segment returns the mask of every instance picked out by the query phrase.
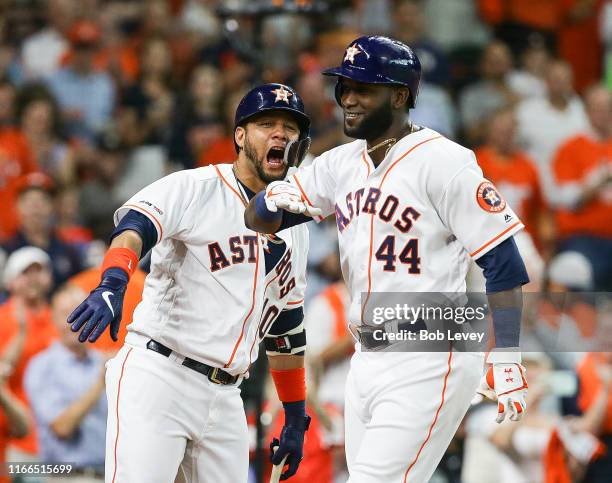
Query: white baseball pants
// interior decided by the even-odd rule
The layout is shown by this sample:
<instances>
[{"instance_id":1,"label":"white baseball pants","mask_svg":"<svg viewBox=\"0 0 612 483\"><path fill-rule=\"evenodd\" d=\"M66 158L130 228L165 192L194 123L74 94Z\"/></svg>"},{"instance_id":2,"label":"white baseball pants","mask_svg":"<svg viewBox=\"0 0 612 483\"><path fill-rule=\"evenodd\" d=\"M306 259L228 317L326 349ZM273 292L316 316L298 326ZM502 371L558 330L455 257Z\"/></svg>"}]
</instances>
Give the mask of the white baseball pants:
<instances>
[{"instance_id":1,"label":"white baseball pants","mask_svg":"<svg viewBox=\"0 0 612 483\"><path fill-rule=\"evenodd\" d=\"M346 386L345 422L346 452L350 483L427 483L448 446L468 408L481 379L484 358L481 353L442 352L420 353L371 353L357 352L353 355Z\"/></svg>"},{"instance_id":2,"label":"white baseball pants","mask_svg":"<svg viewBox=\"0 0 612 483\"><path fill-rule=\"evenodd\" d=\"M134 345L126 343L114 358L107 363L106 384L109 411L107 421L105 483L238 483L247 481L249 452L247 424L239 387L213 384L203 375L182 365L174 355L167 357L145 348L146 338Z\"/></svg>"}]
</instances>

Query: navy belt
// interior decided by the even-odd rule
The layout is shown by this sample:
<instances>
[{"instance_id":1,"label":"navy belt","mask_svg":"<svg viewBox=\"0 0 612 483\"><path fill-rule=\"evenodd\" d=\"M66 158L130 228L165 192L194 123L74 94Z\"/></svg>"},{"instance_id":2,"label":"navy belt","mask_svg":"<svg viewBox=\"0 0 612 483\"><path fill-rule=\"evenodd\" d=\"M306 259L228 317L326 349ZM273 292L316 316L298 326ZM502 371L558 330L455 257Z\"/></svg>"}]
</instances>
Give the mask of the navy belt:
<instances>
[{"instance_id":1,"label":"navy belt","mask_svg":"<svg viewBox=\"0 0 612 483\"><path fill-rule=\"evenodd\" d=\"M213 367L201 362L185 357L182 363L182 365L206 376L212 382L216 384L227 385L235 384L239 378L238 376L233 376L227 372L221 369ZM152 339L146 343L146 348L167 357L169 357L173 350Z\"/></svg>"}]
</instances>

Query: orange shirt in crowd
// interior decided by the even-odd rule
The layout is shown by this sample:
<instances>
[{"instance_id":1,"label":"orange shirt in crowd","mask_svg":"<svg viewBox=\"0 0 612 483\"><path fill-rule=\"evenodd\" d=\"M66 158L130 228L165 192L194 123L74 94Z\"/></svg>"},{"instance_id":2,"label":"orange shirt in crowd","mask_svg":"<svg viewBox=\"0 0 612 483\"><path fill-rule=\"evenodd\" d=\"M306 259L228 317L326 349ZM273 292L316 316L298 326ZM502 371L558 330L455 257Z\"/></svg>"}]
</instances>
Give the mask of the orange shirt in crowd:
<instances>
[{"instance_id":1,"label":"orange shirt in crowd","mask_svg":"<svg viewBox=\"0 0 612 483\"><path fill-rule=\"evenodd\" d=\"M538 216L544 208L544 204L537 171L534 163L527 155L519 151L515 152L510 158L503 159L494 149L488 146L483 146L475 151L478 163L482 169L485 177L494 183L525 225L527 230L535 241L538 238L537 228Z\"/></svg>"},{"instance_id":2,"label":"orange shirt in crowd","mask_svg":"<svg viewBox=\"0 0 612 483\"><path fill-rule=\"evenodd\" d=\"M232 163L237 157L234 144L232 139L228 137L223 137L213 142L208 149L204 150L197 162L197 166L201 167L209 165L226 164Z\"/></svg>"},{"instance_id":3,"label":"orange shirt in crowd","mask_svg":"<svg viewBox=\"0 0 612 483\"><path fill-rule=\"evenodd\" d=\"M333 340L337 342L338 341L349 335L345 302L346 297L345 295L346 289L343 282L337 282L329 285L320 295L324 297L332 311L334 317L333 336Z\"/></svg>"},{"instance_id":4,"label":"orange shirt in crowd","mask_svg":"<svg viewBox=\"0 0 612 483\"><path fill-rule=\"evenodd\" d=\"M23 384L23 378L28 363L35 355L48 347L57 337L57 330L52 320L50 308L47 306L36 312L26 312L27 333L22 353L11 376L8 381L9 387L18 399L29 407L28 401ZM4 350L19 331L19 324L15 316L14 302L10 299L0 307L0 351ZM37 454L36 430L32 429L26 437L18 439L11 439L11 444L25 452L32 454Z\"/></svg>"},{"instance_id":5,"label":"orange shirt in crowd","mask_svg":"<svg viewBox=\"0 0 612 483\"><path fill-rule=\"evenodd\" d=\"M124 300L122 319L119 331L117 342L113 341L107 329L93 345L94 348L103 351L116 351L122 346L126 335L126 326L132 322L133 312L142 299L142 295L146 274L138 268L131 277L126 292ZM93 268L84 271L70 278L67 283L78 287L87 294L99 285L101 277L101 268Z\"/></svg>"},{"instance_id":6,"label":"orange shirt in crowd","mask_svg":"<svg viewBox=\"0 0 612 483\"><path fill-rule=\"evenodd\" d=\"M93 61L94 69L98 71L102 71L117 72L124 83L129 84L136 81L139 73L139 60L137 50L134 45L126 42L125 44L102 49L95 54ZM61 66L66 66L70 64L74 56L73 51L66 51L60 61Z\"/></svg>"},{"instance_id":7,"label":"orange shirt in crowd","mask_svg":"<svg viewBox=\"0 0 612 483\"><path fill-rule=\"evenodd\" d=\"M578 366L577 371L580 387L578 401L578 406L583 413L588 410L594 402L598 395L601 388L601 381L597 369L598 364L606 362L609 364L612 363L611 357L609 353L588 353ZM602 434L612 435L612 390L610 388L606 413L603 423Z\"/></svg>"},{"instance_id":8,"label":"orange shirt in crowd","mask_svg":"<svg viewBox=\"0 0 612 483\"><path fill-rule=\"evenodd\" d=\"M560 29L558 35L558 51L561 58L569 62L572 67L573 72L574 86L578 92L582 92L585 88L601 79L602 69L602 60L604 56L599 23L600 25L601 14L606 0L595 0L592 10L587 17L577 20L566 20ZM568 10L583 0L565 0Z\"/></svg>"},{"instance_id":9,"label":"orange shirt in crowd","mask_svg":"<svg viewBox=\"0 0 612 483\"><path fill-rule=\"evenodd\" d=\"M590 173L604 163L609 163L612 168L612 139L601 143L585 135L580 135L571 139L559 148L553 162L553 168L557 183L583 183ZM574 211L562 209L556 211L557 230L560 238L564 238L574 235L588 235L608 238L612 238L612 200L609 192L604 196L600 195L593 199Z\"/></svg>"},{"instance_id":10,"label":"orange shirt in crowd","mask_svg":"<svg viewBox=\"0 0 612 483\"><path fill-rule=\"evenodd\" d=\"M567 6L568 0L479 0L478 5L481 15L486 22L495 25L506 22L523 24L532 28L553 31L557 29L562 24Z\"/></svg>"},{"instance_id":11,"label":"orange shirt in crowd","mask_svg":"<svg viewBox=\"0 0 612 483\"><path fill-rule=\"evenodd\" d=\"M37 170L37 166L25 138L18 130L10 128L0 129L0 208L0 240L10 238L16 230L18 221L15 206L15 182L19 177Z\"/></svg>"},{"instance_id":12,"label":"orange shirt in crowd","mask_svg":"<svg viewBox=\"0 0 612 483\"><path fill-rule=\"evenodd\" d=\"M10 436L10 431L6 417L3 411L0 409L0 468L4 469L6 461L6 454L9 442ZM10 483L11 479L0 470L0 483Z\"/></svg>"}]
</instances>

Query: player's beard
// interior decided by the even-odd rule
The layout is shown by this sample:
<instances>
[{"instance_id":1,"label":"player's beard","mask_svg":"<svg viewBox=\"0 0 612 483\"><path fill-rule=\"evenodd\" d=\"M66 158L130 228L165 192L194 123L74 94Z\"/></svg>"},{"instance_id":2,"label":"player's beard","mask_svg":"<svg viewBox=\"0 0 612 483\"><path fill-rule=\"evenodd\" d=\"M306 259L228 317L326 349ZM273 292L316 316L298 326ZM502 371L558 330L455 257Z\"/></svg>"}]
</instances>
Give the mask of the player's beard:
<instances>
[{"instance_id":1,"label":"player's beard","mask_svg":"<svg viewBox=\"0 0 612 483\"><path fill-rule=\"evenodd\" d=\"M263 156L259 156L256 150L249 141L246 135L244 145L244 150L246 157L250 160L256 171L259 178L267 184L276 181L284 180L288 170L288 166L285 166L281 175L276 175L266 172L263 165L265 161L265 153Z\"/></svg>"},{"instance_id":2,"label":"player's beard","mask_svg":"<svg viewBox=\"0 0 612 483\"><path fill-rule=\"evenodd\" d=\"M363 117L362 121L358 125L351 127L347 126L346 121L344 123L344 134L355 139L360 139L373 140L382 137L387 130L391 127L393 120L393 111L389 99L386 99L380 106Z\"/></svg>"}]
</instances>

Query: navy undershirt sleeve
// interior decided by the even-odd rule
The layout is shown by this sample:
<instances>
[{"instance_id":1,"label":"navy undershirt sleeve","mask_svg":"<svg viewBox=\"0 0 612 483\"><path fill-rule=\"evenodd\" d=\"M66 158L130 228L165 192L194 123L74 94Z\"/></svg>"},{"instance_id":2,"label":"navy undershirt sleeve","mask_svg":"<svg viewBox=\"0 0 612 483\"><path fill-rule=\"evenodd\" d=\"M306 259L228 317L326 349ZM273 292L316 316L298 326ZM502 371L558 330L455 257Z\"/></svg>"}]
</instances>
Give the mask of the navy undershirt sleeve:
<instances>
[{"instance_id":1,"label":"navy undershirt sleeve","mask_svg":"<svg viewBox=\"0 0 612 483\"><path fill-rule=\"evenodd\" d=\"M156 243L158 238L158 233L153 223L148 217L137 211L133 210L129 210L125 216L121 220L117 226L113 231L111 235L111 240L122 232L128 230L132 230L136 232L140 235L143 244L140 257L143 258L148 251L151 250Z\"/></svg>"},{"instance_id":2,"label":"navy undershirt sleeve","mask_svg":"<svg viewBox=\"0 0 612 483\"><path fill-rule=\"evenodd\" d=\"M516 287L521 286L529 282L529 278L523 261L513 237L510 237L484 255L476 260L477 265L482 269L486 280L486 293L493 293L512 289Z\"/></svg>"},{"instance_id":3,"label":"navy undershirt sleeve","mask_svg":"<svg viewBox=\"0 0 612 483\"><path fill-rule=\"evenodd\" d=\"M511 237L478 259L476 263L482 268L486 279L486 293L490 294L513 289L527 283L529 279L523 261L513 238ZM522 310L520 306L514 307L494 307L491 312L495 334L495 344L497 348L514 348L519 347L520 339L521 317Z\"/></svg>"}]
</instances>

